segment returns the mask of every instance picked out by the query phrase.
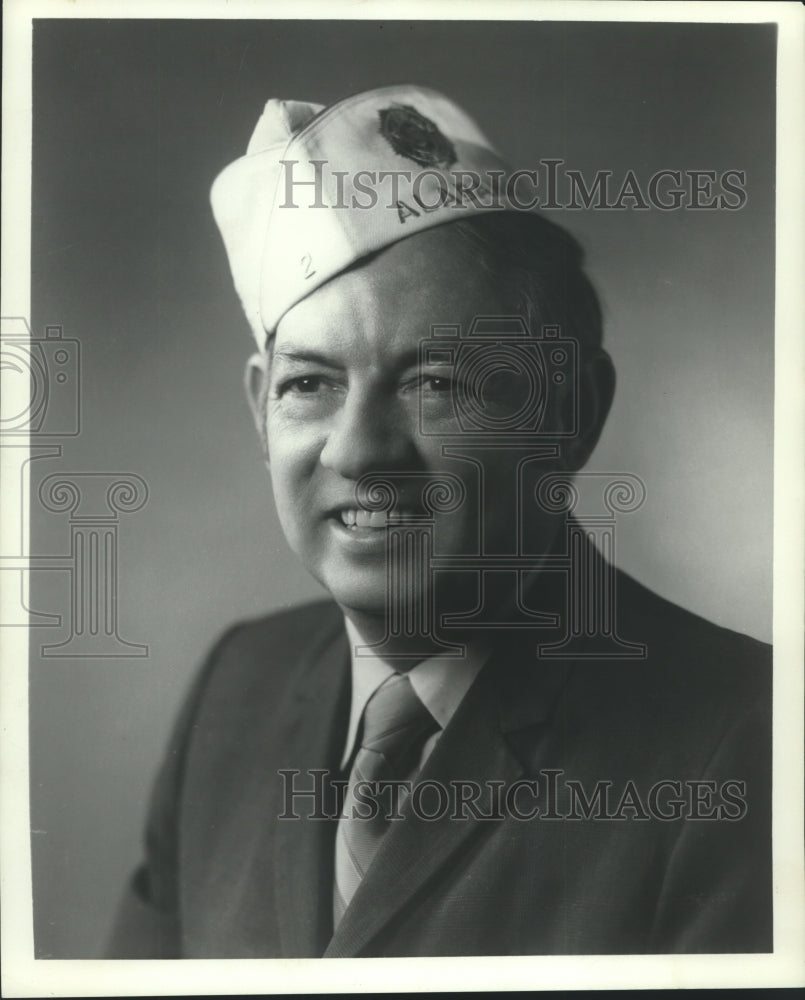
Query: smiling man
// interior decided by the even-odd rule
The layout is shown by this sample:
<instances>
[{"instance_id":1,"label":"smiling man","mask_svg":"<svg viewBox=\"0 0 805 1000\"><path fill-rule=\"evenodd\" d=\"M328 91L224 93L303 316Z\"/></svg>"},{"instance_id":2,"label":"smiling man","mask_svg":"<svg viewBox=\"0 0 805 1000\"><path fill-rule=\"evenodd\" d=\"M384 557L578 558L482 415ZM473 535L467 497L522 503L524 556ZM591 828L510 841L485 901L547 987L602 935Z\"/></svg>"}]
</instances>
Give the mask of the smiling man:
<instances>
[{"instance_id":1,"label":"smiling man","mask_svg":"<svg viewBox=\"0 0 805 1000\"><path fill-rule=\"evenodd\" d=\"M771 950L769 655L767 648L665 602L607 563L560 502L598 441L615 388L596 295L583 271L581 249L563 230L525 208L517 177L468 116L449 99L421 87L391 87L355 96L327 109L299 102L269 100L247 150L214 183L212 204L257 349L247 365L246 385L265 453L278 515L290 547L333 599L233 627L214 648L185 705L153 793L145 858L122 903L109 955L116 957L304 957L739 951Z\"/></svg>"},{"instance_id":2,"label":"smiling man","mask_svg":"<svg viewBox=\"0 0 805 1000\"><path fill-rule=\"evenodd\" d=\"M266 350L252 358L247 379L258 427L264 439L278 513L289 544L306 567L328 589L360 634L377 639L387 631L387 525L423 514L421 486L429 480L444 482L444 473L457 479L462 501L455 510L433 513L434 537L440 555L470 556L476 549L482 524L485 552L502 552L512 545L512 498L524 488L515 468L525 455L541 455L537 434L520 448L498 449L484 455L483 474L498 495L481 520L477 465L445 457L444 441L459 435L456 366L439 358L423 365L420 357L434 319L451 319L460 329L469 330L476 318L528 308L523 289L516 293L499 276L507 268L494 241L505 246L507 256L514 258L512 244L531 240L530 255L563 254L552 265L556 282L572 279L571 243L545 221L499 215L435 228L396 243L303 298L281 318ZM536 469L541 473L581 463L593 444L612 395L611 366L593 327L588 338L597 344L584 356L588 428L560 452L548 449ZM524 369L494 362L483 371L482 387L485 416L503 423L520 409L531 387ZM398 499L392 510L362 510L356 497L356 484L372 474L382 474ZM475 585L453 573L442 582L439 608L460 588ZM542 512L542 551L546 552L559 521ZM580 271L576 274L580 312L593 295ZM535 504L532 530L541 513Z\"/></svg>"}]
</instances>

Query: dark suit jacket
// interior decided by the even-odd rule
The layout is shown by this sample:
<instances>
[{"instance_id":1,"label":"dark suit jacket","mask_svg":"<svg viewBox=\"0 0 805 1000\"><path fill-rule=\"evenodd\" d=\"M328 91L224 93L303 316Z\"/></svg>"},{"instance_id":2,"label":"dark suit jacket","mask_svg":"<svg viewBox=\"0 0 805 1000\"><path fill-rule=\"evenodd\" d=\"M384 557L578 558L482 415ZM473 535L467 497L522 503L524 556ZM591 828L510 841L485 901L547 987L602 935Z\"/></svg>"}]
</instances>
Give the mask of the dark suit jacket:
<instances>
[{"instance_id":1,"label":"dark suit jacket","mask_svg":"<svg viewBox=\"0 0 805 1000\"><path fill-rule=\"evenodd\" d=\"M771 951L772 947L770 792L771 787L770 650L760 642L717 627L659 598L623 574L617 574L620 635L648 644L647 660L537 661L538 632L508 630L474 683L419 776L423 779L513 782L533 777L544 796L550 770L561 794L555 811L568 813L566 781L580 780L589 798L597 781L611 782L614 807L631 780L640 802L617 818L451 819L426 820L410 816L393 824L334 936L331 921L334 820L278 820L284 808L280 769L306 771L337 768L349 711L349 654L341 614L332 603L319 603L235 627L225 634L209 657L182 712L154 791L147 827L145 863L134 876L118 916L108 957L303 957ZM731 819L642 817L652 785L663 780L715 782L698 786L699 816L708 815L727 780L745 783L746 815ZM690 785L682 791L690 808Z\"/></svg>"}]
</instances>

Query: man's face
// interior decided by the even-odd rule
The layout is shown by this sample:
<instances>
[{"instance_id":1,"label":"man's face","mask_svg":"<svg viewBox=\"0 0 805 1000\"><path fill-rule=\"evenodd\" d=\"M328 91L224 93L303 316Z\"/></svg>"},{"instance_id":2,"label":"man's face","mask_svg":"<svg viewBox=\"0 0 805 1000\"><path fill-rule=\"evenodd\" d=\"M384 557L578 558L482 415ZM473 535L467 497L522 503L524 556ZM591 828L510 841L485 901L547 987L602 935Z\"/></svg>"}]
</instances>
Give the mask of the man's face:
<instances>
[{"instance_id":1,"label":"man's face","mask_svg":"<svg viewBox=\"0 0 805 1000\"><path fill-rule=\"evenodd\" d=\"M448 225L400 241L356 268L333 279L293 307L279 322L270 363L265 433L278 516L291 547L309 571L346 610L381 615L386 608L386 518L361 511L356 500L356 483L368 473L382 474L399 488L398 511L422 513L422 486L446 472L461 479L465 497L455 510L434 515L434 552L441 556L478 553L482 526L485 552L511 549L516 499L516 457L500 448L469 452L476 460L463 461L441 455L447 437L455 444L460 431L452 403L452 369L443 363L420 368L419 344L430 336L432 324L458 324L465 333L476 316L506 313L495 291L494 279ZM504 406L523 389L504 374L484 386L491 406ZM481 474L496 487L482 502Z\"/></svg>"}]
</instances>

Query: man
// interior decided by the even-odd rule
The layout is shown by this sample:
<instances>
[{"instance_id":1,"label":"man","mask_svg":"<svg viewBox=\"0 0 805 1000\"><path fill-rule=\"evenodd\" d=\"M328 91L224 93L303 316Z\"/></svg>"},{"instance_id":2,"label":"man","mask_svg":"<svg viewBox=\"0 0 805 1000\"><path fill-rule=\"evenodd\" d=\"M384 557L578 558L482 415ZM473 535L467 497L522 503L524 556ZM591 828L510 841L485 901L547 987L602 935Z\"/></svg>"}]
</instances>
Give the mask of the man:
<instances>
[{"instance_id":1,"label":"man","mask_svg":"<svg viewBox=\"0 0 805 1000\"><path fill-rule=\"evenodd\" d=\"M292 549L333 599L234 627L217 643L184 706L155 788L147 827L146 856L121 906L109 954L114 957L305 957L748 951L771 950L769 653L760 643L716 627L654 595L606 562L572 514L573 482L597 442L615 390L612 365L601 345L601 314L573 239L524 206L517 179L469 117L447 98L423 88L391 86L329 107L269 100L246 153L219 176L211 195L236 285L257 344L246 380L281 522Z\"/></svg>"}]
</instances>

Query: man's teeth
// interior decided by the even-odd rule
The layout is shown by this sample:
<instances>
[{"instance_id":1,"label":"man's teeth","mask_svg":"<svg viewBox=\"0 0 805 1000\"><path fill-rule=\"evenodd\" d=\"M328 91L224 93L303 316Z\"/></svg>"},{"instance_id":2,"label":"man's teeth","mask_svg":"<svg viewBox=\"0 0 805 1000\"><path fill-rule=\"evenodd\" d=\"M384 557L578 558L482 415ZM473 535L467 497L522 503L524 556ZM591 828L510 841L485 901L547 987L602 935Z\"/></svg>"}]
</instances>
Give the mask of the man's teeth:
<instances>
[{"instance_id":1,"label":"man's teeth","mask_svg":"<svg viewBox=\"0 0 805 1000\"><path fill-rule=\"evenodd\" d=\"M365 527L378 528L385 527L387 523L387 511L368 511L353 509L341 510L341 519L344 524L349 527Z\"/></svg>"},{"instance_id":2,"label":"man's teeth","mask_svg":"<svg viewBox=\"0 0 805 1000\"><path fill-rule=\"evenodd\" d=\"M378 511L369 511L354 509L344 509L339 512L343 524L349 527L368 528L382 528L390 524L399 522L400 512Z\"/></svg>"}]
</instances>

